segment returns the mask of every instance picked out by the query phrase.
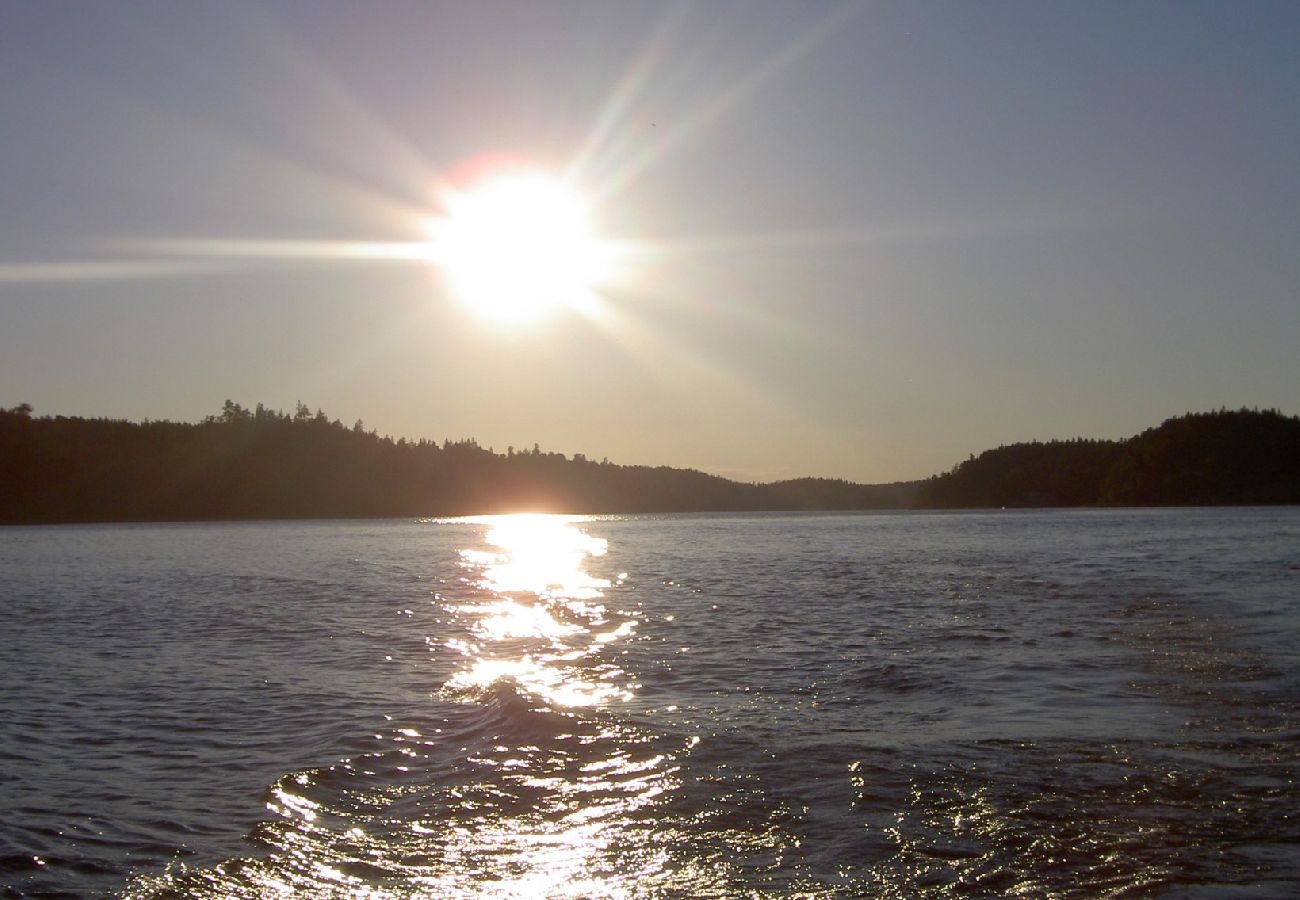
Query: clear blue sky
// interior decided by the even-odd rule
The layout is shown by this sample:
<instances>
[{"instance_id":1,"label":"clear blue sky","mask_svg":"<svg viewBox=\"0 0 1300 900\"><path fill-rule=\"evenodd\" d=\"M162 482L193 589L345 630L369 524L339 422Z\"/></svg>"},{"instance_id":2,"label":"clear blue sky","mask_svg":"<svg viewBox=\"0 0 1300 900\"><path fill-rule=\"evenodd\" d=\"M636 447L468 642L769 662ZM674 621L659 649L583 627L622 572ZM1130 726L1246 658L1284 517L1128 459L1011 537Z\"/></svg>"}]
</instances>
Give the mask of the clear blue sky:
<instances>
[{"instance_id":1,"label":"clear blue sky","mask_svg":"<svg viewBox=\"0 0 1300 900\"><path fill-rule=\"evenodd\" d=\"M1035 438L1127 436L1172 415L1226 405L1300 408L1300 3L707 3L0 3L0 406L30 401L40 413L196 420L230 399L292 410L296 401L395 436L458 438L682 467L759 480L810 474L879 481L927 476L991 445ZM459 304L428 261L304 258L299 241L414 242L437 209L439 180L471 160L496 153L575 173L594 199L600 233L643 248L592 314L566 309L508 328Z\"/></svg>"}]
</instances>

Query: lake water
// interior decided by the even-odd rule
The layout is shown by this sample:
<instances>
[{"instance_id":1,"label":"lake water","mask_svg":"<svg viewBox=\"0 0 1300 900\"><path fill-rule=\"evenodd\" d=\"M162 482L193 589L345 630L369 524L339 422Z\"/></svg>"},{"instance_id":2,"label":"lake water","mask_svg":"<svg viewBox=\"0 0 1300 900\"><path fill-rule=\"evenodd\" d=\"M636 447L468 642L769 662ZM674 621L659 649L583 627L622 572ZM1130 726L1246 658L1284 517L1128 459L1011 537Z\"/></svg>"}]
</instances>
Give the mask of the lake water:
<instances>
[{"instance_id":1,"label":"lake water","mask_svg":"<svg viewBox=\"0 0 1300 900\"><path fill-rule=\"evenodd\" d=\"M1297 896L1300 887L1300 508L847 515L764 515L85 526L0 529L0 889L8 896L622 897Z\"/></svg>"}]
</instances>

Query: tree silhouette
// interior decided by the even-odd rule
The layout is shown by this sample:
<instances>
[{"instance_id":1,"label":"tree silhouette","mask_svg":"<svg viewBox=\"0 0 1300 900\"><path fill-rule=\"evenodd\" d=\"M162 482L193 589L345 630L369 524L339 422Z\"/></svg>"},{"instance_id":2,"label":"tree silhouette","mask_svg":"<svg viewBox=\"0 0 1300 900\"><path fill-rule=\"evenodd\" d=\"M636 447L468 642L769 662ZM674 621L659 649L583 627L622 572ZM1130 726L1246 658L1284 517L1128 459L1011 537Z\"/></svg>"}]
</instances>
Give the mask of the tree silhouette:
<instances>
[{"instance_id":1,"label":"tree silhouette","mask_svg":"<svg viewBox=\"0 0 1300 900\"><path fill-rule=\"evenodd\" d=\"M360 421L350 428L299 402L292 416L257 405L251 410L227 399L219 412L195 424L36 416L28 403L0 410L0 523L206 519L430 516L538 510L562 512L663 512L1133 504L1300 503L1300 420L1272 410L1203 413L1170 420L1127 441L1076 440L1015 444L988 451L924 482L869 486L833 479L797 479L768 484L744 484L689 469L621 465L541 450L496 454L473 439L398 441L366 431Z\"/></svg>"},{"instance_id":2,"label":"tree silhouette","mask_svg":"<svg viewBox=\"0 0 1300 900\"><path fill-rule=\"evenodd\" d=\"M1071 505L1198 505L1300 503L1300 418L1283 416L1278 410L1238 410L1184 415L1125 441L1084 440L1020 443L987 451L920 485L917 504L926 507L1066 506Z\"/></svg>"}]
</instances>

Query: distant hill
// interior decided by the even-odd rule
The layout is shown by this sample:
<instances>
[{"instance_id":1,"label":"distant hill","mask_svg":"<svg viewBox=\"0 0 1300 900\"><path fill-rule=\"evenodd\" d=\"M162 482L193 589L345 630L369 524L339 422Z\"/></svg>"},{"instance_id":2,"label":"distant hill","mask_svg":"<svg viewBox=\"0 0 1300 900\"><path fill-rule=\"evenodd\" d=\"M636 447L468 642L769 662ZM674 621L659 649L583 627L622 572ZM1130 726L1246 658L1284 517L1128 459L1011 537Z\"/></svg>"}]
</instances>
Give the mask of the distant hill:
<instances>
[{"instance_id":1,"label":"distant hill","mask_svg":"<svg viewBox=\"0 0 1300 900\"><path fill-rule=\"evenodd\" d=\"M228 400L221 413L196 424L34 416L26 405L0 412L0 523L40 522L428 516L540 510L590 513L899 508L911 505L915 484L865 486L831 479L804 479L765 485L740 483L693 470L613 464L540 451L495 453L470 440L444 442L395 440L365 431L360 422L351 428L301 406L292 416L258 407L250 411Z\"/></svg>"},{"instance_id":2,"label":"distant hill","mask_svg":"<svg viewBox=\"0 0 1300 900\"><path fill-rule=\"evenodd\" d=\"M866 485L833 479L804 478L767 484L746 484L688 469L624 465L539 450L498 454L471 441L392 440L299 407L293 415L226 402L221 412L197 424L35 416L27 405L0 411L0 523L430 516L537 510L589 513L631 513L769 510L848 510L951 507L1300 503L1300 420L1274 411L1223 411L1174 418L1127 441L1072 440L1009 445L984 453L924 482Z\"/></svg>"},{"instance_id":3,"label":"distant hill","mask_svg":"<svg viewBox=\"0 0 1300 900\"><path fill-rule=\"evenodd\" d=\"M1077 440L1023 443L1000 447L974 456L948 472L920 483L915 505L928 508L1108 505L1300 504L1300 418L1285 416L1275 410L1241 410L1184 415L1123 441Z\"/></svg>"}]
</instances>

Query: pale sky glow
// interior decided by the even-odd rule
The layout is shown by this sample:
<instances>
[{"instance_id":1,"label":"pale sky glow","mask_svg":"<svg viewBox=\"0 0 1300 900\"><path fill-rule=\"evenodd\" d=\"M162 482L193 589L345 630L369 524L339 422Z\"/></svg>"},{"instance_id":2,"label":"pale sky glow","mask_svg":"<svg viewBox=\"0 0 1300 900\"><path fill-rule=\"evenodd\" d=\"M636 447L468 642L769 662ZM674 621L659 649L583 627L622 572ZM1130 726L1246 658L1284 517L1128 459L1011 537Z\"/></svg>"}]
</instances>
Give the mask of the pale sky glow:
<instances>
[{"instance_id":1,"label":"pale sky glow","mask_svg":"<svg viewBox=\"0 0 1300 900\"><path fill-rule=\"evenodd\" d=\"M196 421L229 399L291 410L298 401L395 436L452 438L694 468L749 480L821 474L871 482L927 476L989 446L1033 438L1126 436L1181 412L1247 405L1300 410L1300 4L1280 3L310 3L0 3L0 406L31 402L39 413Z\"/></svg>"}]
</instances>

